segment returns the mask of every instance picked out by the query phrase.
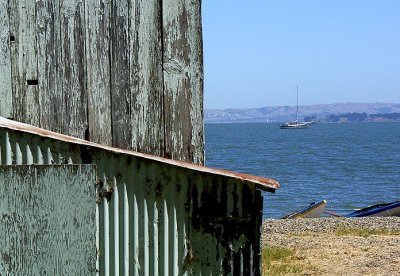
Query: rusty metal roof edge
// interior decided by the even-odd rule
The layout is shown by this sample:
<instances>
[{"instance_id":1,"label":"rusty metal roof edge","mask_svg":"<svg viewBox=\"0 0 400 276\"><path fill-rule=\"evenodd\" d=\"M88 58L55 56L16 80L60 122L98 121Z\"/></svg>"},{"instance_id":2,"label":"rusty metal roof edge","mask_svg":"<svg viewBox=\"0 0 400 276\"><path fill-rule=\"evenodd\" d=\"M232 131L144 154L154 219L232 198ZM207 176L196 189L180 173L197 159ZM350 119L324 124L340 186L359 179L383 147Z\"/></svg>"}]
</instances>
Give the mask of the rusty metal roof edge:
<instances>
[{"instance_id":1,"label":"rusty metal roof edge","mask_svg":"<svg viewBox=\"0 0 400 276\"><path fill-rule=\"evenodd\" d=\"M245 182L254 183L260 189L271 192L280 187L279 183L275 180L257 176L224 170L211 168L186 162L174 160L142 153L137 152L130 150L121 149L109 146L105 146L70 136L50 131L37 127L23 123L0 117L0 127L6 128L12 130L24 132L37 135L42 137L49 138L61 141L105 150L117 153L125 154L159 162L183 168L185 168L200 172L213 174L228 177Z\"/></svg>"}]
</instances>

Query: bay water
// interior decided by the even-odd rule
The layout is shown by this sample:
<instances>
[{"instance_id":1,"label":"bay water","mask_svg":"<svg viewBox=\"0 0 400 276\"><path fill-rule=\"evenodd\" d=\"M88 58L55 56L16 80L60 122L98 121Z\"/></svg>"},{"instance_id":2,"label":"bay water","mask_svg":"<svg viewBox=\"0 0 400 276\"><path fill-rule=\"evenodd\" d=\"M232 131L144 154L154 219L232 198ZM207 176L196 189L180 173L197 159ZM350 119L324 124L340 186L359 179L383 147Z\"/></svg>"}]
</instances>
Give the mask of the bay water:
<instances>
[{"instance_id":1,"label":"bay water","mask_svg":"<svg viewBox=\"0 0 400 276\"><path fill-rule=\"evenodd\" d=\"M277 180L282 187L273 194L264 191L264 218L279 218L291 212L300 210L313 202L323 200L327 201L326 209L344 215L357 209L380 203L389 202L400 200L400 123L369 123L315 124L306 129L279 129L278 124L256 123L234 123L230 124L205 124L206 158L206 166L261 176Z\"/></svg>"}]
</instances>

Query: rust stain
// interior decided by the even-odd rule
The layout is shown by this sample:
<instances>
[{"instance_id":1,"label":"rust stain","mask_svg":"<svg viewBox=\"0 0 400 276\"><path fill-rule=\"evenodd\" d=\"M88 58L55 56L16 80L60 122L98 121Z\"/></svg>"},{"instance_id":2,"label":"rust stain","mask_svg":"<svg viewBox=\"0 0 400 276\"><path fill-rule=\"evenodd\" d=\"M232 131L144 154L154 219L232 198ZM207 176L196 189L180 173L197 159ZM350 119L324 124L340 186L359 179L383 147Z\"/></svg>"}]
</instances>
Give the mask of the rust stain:
<instances>
[{"instance_id":1,"label":"rust stain","mask_svg":"<svg viewBox=\"0 0 400 276\"><path fill-rule=\"evenodd\" d=\"M86 146L97 149L101 149L116 153L120 153L159 162L165 164L171 165L196 171L206 173L228 177L230 177L243 182L255 183L260 189L273 192L280 187L280 186L277 180L246 174L211 168L181 161L178 161L142 153L140 153L129 150L120 149L108 146L105 146L73 137L46 130L23 123L14 121L1 117L0 118L0 127L11 130L24 132L40 136L41 137L49 138L82 146Z\"/></svg>"}]
</instances>

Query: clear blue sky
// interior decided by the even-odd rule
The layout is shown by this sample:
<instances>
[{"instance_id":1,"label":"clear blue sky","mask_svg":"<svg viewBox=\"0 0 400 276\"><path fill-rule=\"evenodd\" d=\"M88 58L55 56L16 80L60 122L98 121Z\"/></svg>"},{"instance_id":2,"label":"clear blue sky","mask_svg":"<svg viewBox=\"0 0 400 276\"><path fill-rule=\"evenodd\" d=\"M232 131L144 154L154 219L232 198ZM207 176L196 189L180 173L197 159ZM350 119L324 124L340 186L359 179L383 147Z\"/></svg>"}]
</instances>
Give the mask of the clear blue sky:
<instances>
[{"instance_id":1,"label":"clear blue sky","mask_svg":"<svg viewBox=\"0 0 400 276\"><path fill-rule=\"evenodd\" d=\"M202 11L205 73L205 108L245 108L296 104L296 85L299 85L299 105L345 102L373 102L400 103L400 0L249 0L245 1L225 0L202 0Z\"/></svg>"}]
</instances>

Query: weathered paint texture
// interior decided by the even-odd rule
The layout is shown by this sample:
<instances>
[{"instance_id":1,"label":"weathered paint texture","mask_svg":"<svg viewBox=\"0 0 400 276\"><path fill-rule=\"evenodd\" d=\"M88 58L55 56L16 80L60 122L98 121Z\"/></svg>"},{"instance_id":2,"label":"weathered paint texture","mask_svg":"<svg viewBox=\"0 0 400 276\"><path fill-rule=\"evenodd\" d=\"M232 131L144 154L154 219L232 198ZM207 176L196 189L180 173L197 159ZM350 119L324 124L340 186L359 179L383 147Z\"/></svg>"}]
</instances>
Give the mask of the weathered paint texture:
<instances>
[{"instance_id":1,"label":"weathered paint texture","mask_svg":"<svg viewBox=\"0 0 400 276\"><path fill-rule=\"evenodd\" d=\"M95 218L95 189L96 177L94 165L83 165L42 166L0 166L0 215L1 219L0 228L0 275L96 275Z\"/></svg>"},{"instance_id":2,"label":"weathered paint texture","mask_svg":"<svg viewBox=\"0 0 400 276\"><path fill-rule=\"evenodd\" d=\"M162 48L161 1L153 0L138 0L132 7L132 11L130 23L132 36L130 38L131 42L130 47L132 56L130 65L131 71L131 76L132 114L131 129L141 129L141 131L132 131L132 149L144 148L146 152L154 152L154 155L165 156L165 149L166 145L164 140L165 130L168 124L164 120L167 110L164 109L163 65ZM175 113L176 120L186 120ZM182 155L178 160L190 161ZM181 109L196 108L187 106ZM202 94L200 90L197 93ZM154 137L149 140L148 137Z\"/></svg>"},{"instance_id":3,"label":"weathered paint texture","mask_svg":"<svg viewBox=\"0 0 400 276\"><path fill-rule=\"evenodd\" d=\"M201 1L175 0L162 0L163 44L164 93L165 125L166 155L174 159L178 159L183 155L185 160L193 160L197 163L203 163L203 104L202 95L197 92L203 90L203 68L202 45L201 20L199 15L201 11ZM190 107L185 109L183 106Z\"/></svg>"},{"instance_id":4,"label":"weathered paint texture","mask_svg":"<svg viewBox=\"0 0 400 276\"><path fill-rule=\"evenodd\" d=\"M203 107L203 79L201 13L200 1L178 0L101 0L97 1L65 0L38 1L18 0L0 0L1 7L0 16L0 115L58 132L103 144L200 164L204 164Z\"/></svg>"},{"instance_id":5,"label":"weathered paint texture","mask_svg":"<svg viewBox=\"0 0 400 276\"><path fill-rule=\"evenodd\" d=\"M86 24L87 74L88 111L89 128L86 136L89 140L108 145L112 145L111 98L111 88L110 55L110 1L106 0L99 0L86 6Z\"/></svg>"},{"instance_id":6,"label":"weathered paint texture","mask_svg":"<svg viewBox=\"0 0 400 276\"><path fill-rule=\"evenodd\" d=\"M64 108L63 110L64 103L62 81L63 77L62 73L62 69L63 64L61 52L61 38L60 27L61 21L56 19L60 17L59 1L52 1L38 0L36 4L37 41L38 59L38 80L40 80L39 89L39 101L41 106L40 119L40 123L41 127L62 133L63 129L63 123L65 119Z\"/></svg>"},{"instance_id":7,"label":"weathered paint texture","mask_svg":"<svg viewBox=\"0 0 400 276\"><path fill-rule=\"evenodd\" d=\"M5 164L54 163L95 164L97 169L97 240L96 245L99 253L97 267L101 274L148 275L181 275L186 273L193 275L260 275L260 235L262 204L261 190L273 191L280 186L276 181L224 171L216 170L181 162L107 147L25 126L2 119L0 125L10 123L10 128L0 128L0 163Z\"/></svg>"},{"instance_id":8,"label":"weathered paint texture","mask_svg":"<svg viewBox=\"0 0 400 276\"><path fill-rule=\"evenodd\" d=\"M9 16L8 9L6 8L8 4L8 0L0 0L0 19L0 112L1 116L8 117L8 118L12 117L13 107L12 103L11 72L11 61L10 44L15 42L13 40L14 38L10 36L9 29Z\"/></svg>"},{"instance_id":9,"label":"weathered paint texture","mask_svg":"<svg viewBox=\"0 0 400 276\"><path fill-rule=\"evenodd\" d=\"M8 5L10 23L9 26L10 30L9 33L14 36L15 40L11 45L12 90L13 96L13 118L19 121L23 121L35 125L39 125L39 112L40 108L39 104L38 75L37 65L36 30L35 10L36 2L28 0L10 0Z\"/></svg>"}]
</instances>

